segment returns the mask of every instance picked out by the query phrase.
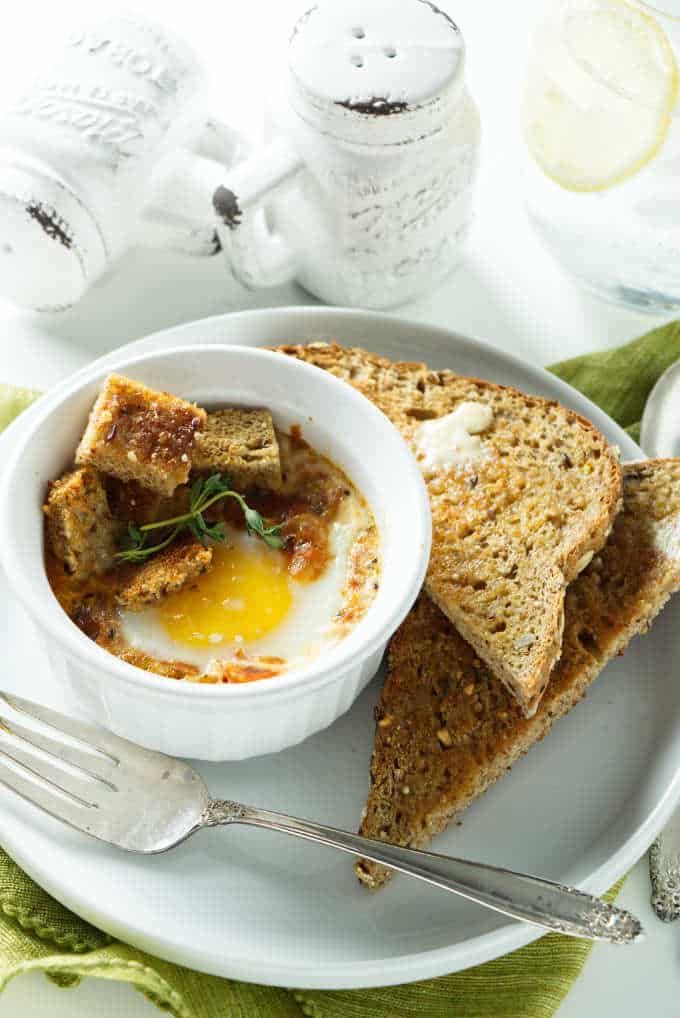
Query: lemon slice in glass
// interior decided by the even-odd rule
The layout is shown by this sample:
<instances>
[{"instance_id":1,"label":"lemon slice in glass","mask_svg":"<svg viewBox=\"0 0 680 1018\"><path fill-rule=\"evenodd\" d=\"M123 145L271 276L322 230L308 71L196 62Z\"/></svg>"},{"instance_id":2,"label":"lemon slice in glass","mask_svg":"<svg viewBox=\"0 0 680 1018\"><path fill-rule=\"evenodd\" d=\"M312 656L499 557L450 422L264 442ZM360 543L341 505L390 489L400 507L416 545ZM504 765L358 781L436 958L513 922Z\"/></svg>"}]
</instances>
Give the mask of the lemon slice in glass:
<instances>
[{"instance_id":1,"label":"lemon slice in glass","mask_svg":"<svg viewBox=\"0 0 680 1018\"><path fill-rule=\"evenodd\" d=\"M666 138L677 99L679 75L674 53L665 31L653 17L624 0L569 0L559 5L554 16L537 33L530 62L522 106L522 130L530 153L545 173L563 187L575 191L599 191L630 178L654 158Z\"/></svg>"}]
</instances>

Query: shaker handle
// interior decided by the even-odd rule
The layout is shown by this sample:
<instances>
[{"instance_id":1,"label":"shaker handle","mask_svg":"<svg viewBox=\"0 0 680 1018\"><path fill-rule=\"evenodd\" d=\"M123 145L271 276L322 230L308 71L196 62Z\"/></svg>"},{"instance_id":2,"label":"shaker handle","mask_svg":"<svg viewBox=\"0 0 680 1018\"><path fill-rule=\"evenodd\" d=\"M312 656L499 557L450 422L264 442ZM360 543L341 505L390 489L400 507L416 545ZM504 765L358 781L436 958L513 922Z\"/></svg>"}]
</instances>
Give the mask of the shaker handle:
<instances>
[{"instance_id":1,"label":"shaker handle","mask_svg":"<svg viewBox=\"0 0 680 1018\"><path fill-rule=\"evenodd\" d=\"M184 149L178 149L168 154L153 172L150 184L148 201L142 208L135 242L145 247L174 250L188 255L201 256L215 255L220 249L220 242L215 225L211 199L212 191L228 172L223 162L203 157Z\"/></svg>"},{"instance_id":2,"label":"shaker handle","mask_svg":"<svg viewBox=\"0 0 680 1018\"><path fill-rule=\"evenodd\" d=\"M294 185L304 168L304 162L300 156L284 139L278 138L233 168L213 192L212 201L216 219L217 231L223 252L235 277L247 288L269 287L283 284L294 277L296 268L294 255L282 237L271 229L267 217L267 208L275 197Z\"/></svg>"},{"instance_id":3,"label":"shaker handle","mask_svg":"<svg viewBox=\"0 0 680 1018\"><path fill-rule=\"evenodd\" d=\"M231 167L245 159L250 153L250 146L243 134L214 117L203 114L191 118L182 125L182 147L170 151L152 170L147 186L146 202L142 207L136 236L133 241L145 247L174 250L189 255L203 257L218 254L221 245L215 227L211 193Z\"/></svg>"},{"instance_id":4,"label":"shaker handle","mask_svg":"<svg viewBox=\"0 0 680 1018\"><path fill-rule=\"evenodd\" d=\"M300 157L281 139L277 140L234 165L224 156L210 158L184 148L169 153L154 173L150 186L150 198L142 211L140 241L147 246L171 248L197 256L212 255L221 249L234 276L247 288L272 287L288 281L295 275L295 260L292 252L280 236L271 230L265 212L274 197L293 184L304 165Z\"/></svg>"}]
</instances>

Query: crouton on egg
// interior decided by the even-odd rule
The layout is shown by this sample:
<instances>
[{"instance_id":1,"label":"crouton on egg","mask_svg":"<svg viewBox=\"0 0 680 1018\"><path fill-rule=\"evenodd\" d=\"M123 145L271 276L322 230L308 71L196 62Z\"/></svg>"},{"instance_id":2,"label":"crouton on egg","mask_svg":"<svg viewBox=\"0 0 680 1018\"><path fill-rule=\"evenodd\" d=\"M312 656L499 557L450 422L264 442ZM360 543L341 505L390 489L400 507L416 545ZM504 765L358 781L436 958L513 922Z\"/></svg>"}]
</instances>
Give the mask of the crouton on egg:
<instances>
[{"instance_id":1,"label":"crouton on egg","mask_svg":"<svg viewBox=\"0 0 680 1018\"><path fill-rule=\"evenodd\" d=\"M213 555L212 548L203 546L200 542L188 538L171 545L148 560L135 571L131 578L118 592L116 599L119 605L133 611L141 610L145 606L181 589L188 581L192 580L207 570L211 564Z\"/></svg>"},{"instance_id":2,"label":"crouton on egg","mask_svg":"<svg viewBox=\"0 0 680 1018\"><path fill-rule=\"evenodd\" d=\"M243 490L250 486L272 487L281 482L280 454L271 414L264 409L229 408L208 414L205 429L197 436L193 456L193 468L202 472L217 471L228 474L236 488Z\"/></svg>"}]
</instances>

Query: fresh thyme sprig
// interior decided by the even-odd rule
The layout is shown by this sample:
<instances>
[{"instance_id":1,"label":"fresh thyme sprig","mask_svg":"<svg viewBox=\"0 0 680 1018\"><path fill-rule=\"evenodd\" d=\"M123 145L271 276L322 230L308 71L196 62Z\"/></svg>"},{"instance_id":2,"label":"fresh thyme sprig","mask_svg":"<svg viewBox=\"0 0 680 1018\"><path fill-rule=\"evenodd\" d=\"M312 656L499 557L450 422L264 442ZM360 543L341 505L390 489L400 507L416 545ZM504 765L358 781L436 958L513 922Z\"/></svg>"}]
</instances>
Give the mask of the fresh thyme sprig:
<instances>
[{"instance_id":1,"label":"fresh thyme sprig","mask_svg":"<svg viewBox=\"0 0 680 1018\"><path fill-rule=\"evenodd\" d=\"M187 530L204 545L208 539L221 542L227 538L223 522L207 523L202 513L215 503L227 497L235 499L243 511L247 532L259 536L270 548L282 548L283 541L280 535L281 524L267 527L261 515L254 509L248 506L242 495L231 489L229 477L216 472L205 479L198 479L191 487L189 512L174 517L140 526L130 523L121 543L122 547L115 557L121 561L139 563L171 544L181 532ZM152 531L169 528L170 532L157 544L147 544Z\"/></svg>"}]
</instances>

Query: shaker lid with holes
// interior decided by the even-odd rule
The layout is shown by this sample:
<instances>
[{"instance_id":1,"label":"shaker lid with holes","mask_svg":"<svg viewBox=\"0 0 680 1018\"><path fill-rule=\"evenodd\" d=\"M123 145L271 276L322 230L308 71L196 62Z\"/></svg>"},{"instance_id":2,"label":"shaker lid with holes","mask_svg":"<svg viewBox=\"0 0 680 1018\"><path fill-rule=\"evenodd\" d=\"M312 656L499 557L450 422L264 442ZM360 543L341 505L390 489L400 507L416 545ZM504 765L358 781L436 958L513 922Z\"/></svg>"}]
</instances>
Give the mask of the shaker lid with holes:
<instances>
[{"instance_id":1,"label":"shaker lid with holes","mask_svg":"<svg viewBox=\"0 0 680 1018\"><path fill-rule=\"evenodd\" d=\"M289 87L291 104L298 115L310 125L340 141L362 145L403 144L437 132L459 98L463 82L464 44L461 32L449 16L427 0L372 0L345 0L341 5L333 0L322 0L300 17L293 30L289 46Z\"/></svg>"},{"instance_id":2,"label":"shaker lid with holes","mask_svg":"<svg viewBox=\"0 0 680 1018\"><path fill-rule=\"evenodd\" d=\"M82 297L92 280L102 273L106 263L106 252L101 235L92 216L72 190L46 166L21 154L2 151L0 155L0 295L19 305L37 309L56 309L74 304Z\"/></svg>"}]
</instances>

